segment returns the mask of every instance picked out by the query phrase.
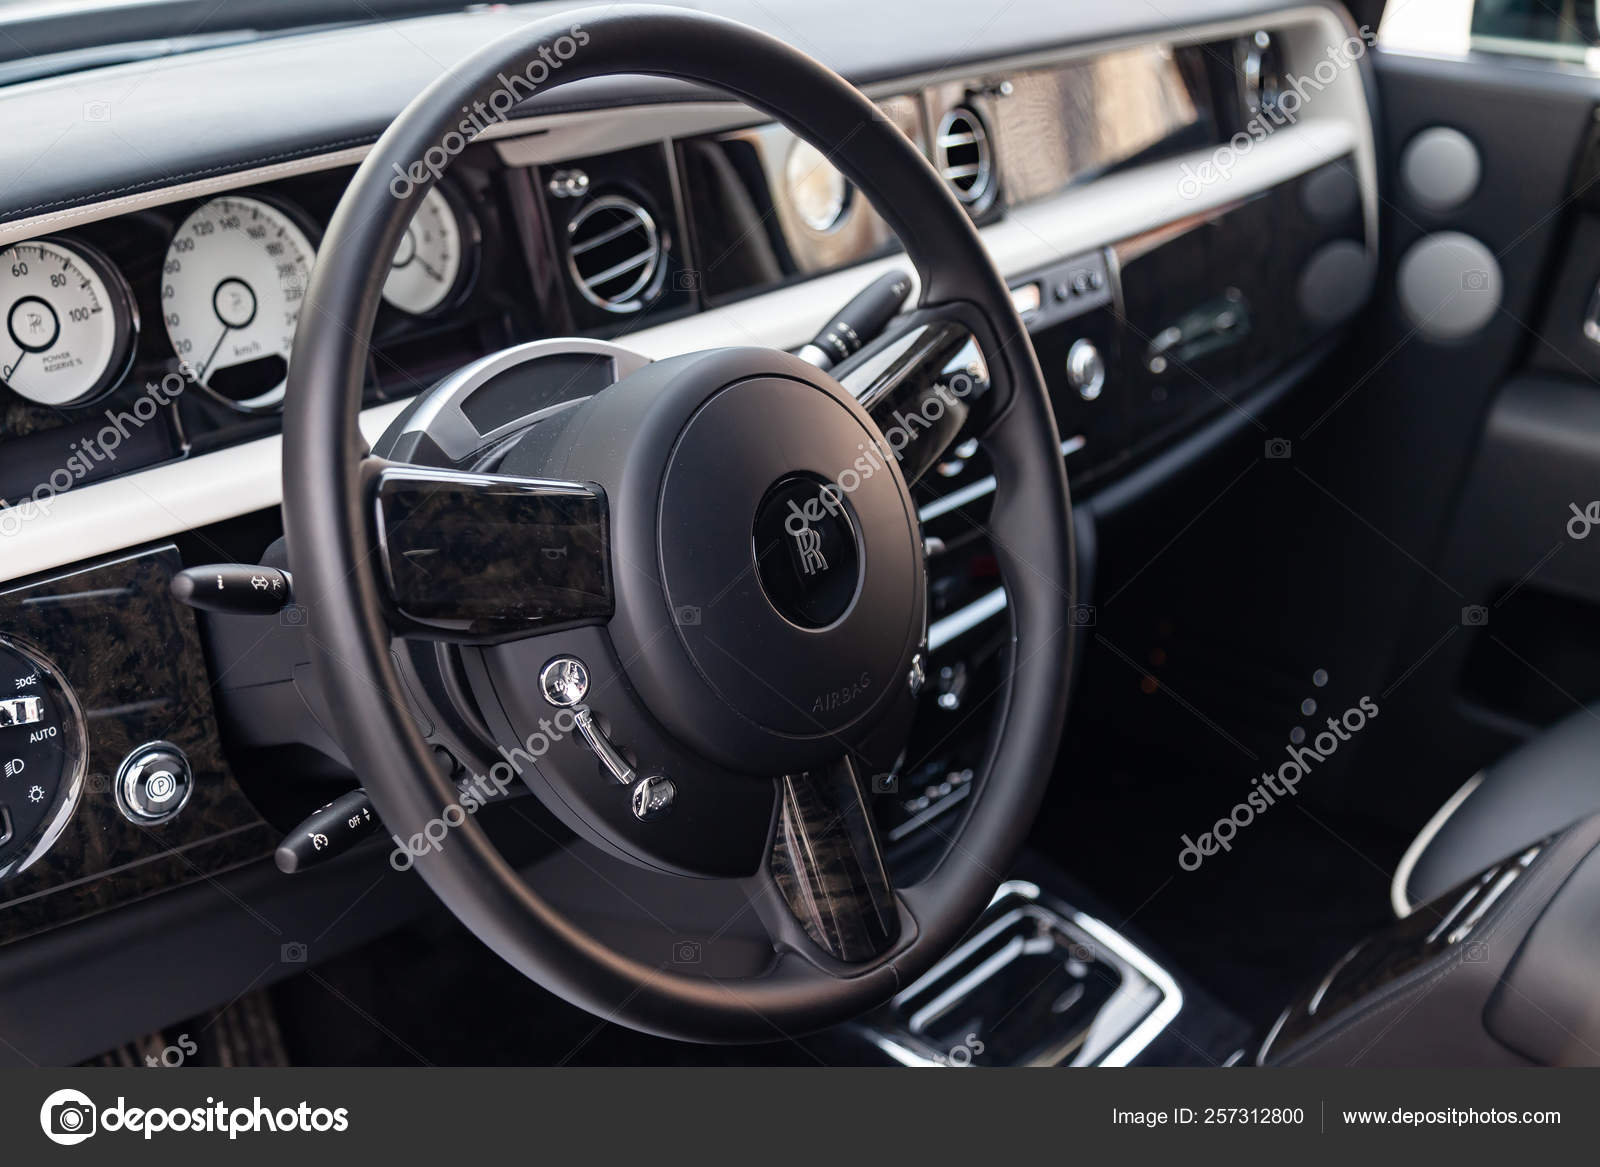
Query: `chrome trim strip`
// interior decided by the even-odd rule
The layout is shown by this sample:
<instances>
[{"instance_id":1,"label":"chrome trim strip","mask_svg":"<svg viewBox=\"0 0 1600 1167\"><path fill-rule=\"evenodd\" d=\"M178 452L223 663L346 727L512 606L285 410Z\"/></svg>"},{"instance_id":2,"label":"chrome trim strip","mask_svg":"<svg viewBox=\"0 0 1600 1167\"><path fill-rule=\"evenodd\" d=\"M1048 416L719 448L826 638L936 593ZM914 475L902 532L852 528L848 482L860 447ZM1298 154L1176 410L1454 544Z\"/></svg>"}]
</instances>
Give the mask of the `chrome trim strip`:
<instances>
[{"instance_id":1,"label":"chrome trim strip","mask_svg":"<svg viewBox=\"0 0 1600 1167\"><path fill-rule=\"evenodd\" d=\"M1254 1064L1258 1067L1265 1066L1272 1047L1283 1027L1289 1018L1290 1013L1296 1006L1292 1004L1279 1015L1263 1041L1254 1058Z\"/></svg>"},{"instance_id":2,"label":"chrome trim strip","mask_svg":"<svg viewBox=\"0 0 1600 1167\"><path fill-rule=\"evenodd\" d=\"M576 402L565 402L530 414L486 432L478 430L461 408L481 386L503 372L518 365L554 356L577 354L610 357L614 382L651 363L650 358L619 345L585 338L558 338L529 342L489 354L451 374L425 394L423 402L406 423L402 433L426 432L447 456L457 461L542 417L565 409Z\"/></svg>"},{"instance_id":3,"label":"chrome trim strip","mask_svg":"<svg viewBox=\"0 0 1600 1167\"><path fill-rule=\"evenodd\" d=\"M1098 939L1110 950L1132 966L1154 984L1162 994L1161 1001L1136 1029L1122 1040L1096 1064L1107 1067L1121 1067L1129 1064L1180 1014L1183 1004L1183 996L1180 988L1167 972L1140 949L1096 918L1075 910L1071 918L1078 926Z\"/></svg>"},{"instance_id":4,"label":"chrome trim strip","mask_svg":"<svg viewBox=\"0 0 1600 1167\"><path fill-rule=\"evenodd\" d=\"M1004 611L1008 602L1004 587L994 590L963 608L935 622L929 629L928 646L930 651L936 651L953 640Z\"/></svg>"},{"instance_id":5,"label":"chrome trim strip","mask_svg":"<svg viewBox=\"0 0 1600 1167\"><path fill-rule=\"evenodd\" d=\"M941 497L919 509L918 516L920 521L925 522L956 510L990 494L996 489L996 479L992 476L988 476Z\"/></svg>"},{"instance_id":6,"label":"chrome trim strip","mask_svg":"<svg viewBox=\"0 0 1600 1167\"><path fill-rule=\"evenodd\" d=\"M918 513L919 521L925 522L951 512L991 493L996 489L996 478L988 476L950 493L940 497L920 508ZM1076 435L1063 441L1061 447L1063 457L1068 457L1086 447L1086 438L1082 435Z\"/></svg>"},{"instance_id":7,"label":"chrome trim strip","mask_svg":"<svg viewBox=\"0 0 1600 1167\"><path fill-rule=\"evenodd\" d=\"M1023 899L1094 938L1103 951L1142 976L1160 995L1160 1000L1139 1023L1101 1056L1093 1058L1090 1064L1103 1067L1125 1067L1138 1057L1181 1012L1185 998L1175 980L1142 950L1102 921L1045 895L1035 883L1011 879L1001 884L990 903L991 908L1011 897ZM939 961L924 976L895 996L891 1006L900 1006L913 997L922 986L948 973L970 952L982 946L997 930L1010 926L1014 916L1008 913L966 940ZM907 1046L894 1035L865 1026L861 1031L868 1041L901 1065L917 1068L942 1067L948 1065ZM957 988L969 988L985 979L977 974L1000 967L1015 954L1009 950L995 955L961 981ZM1118 1002L1118 993L1129 1004L1139 990L1124 984L1100 1011L1102 1016ZM941 995L935 1004L943 1005L959 997L954 988ZM936 1011L931 1004L920 1011L919 1015Z\"/></svg>"},{"instance_id":8,"label":"chrome trim strip","mask_svg":"<svg viewBox=\"0 0 1600 1167\"><path fill-rule=\"evenodd\" d=\"M909 836L926 824L958 806L970 796L972 786L968 784L957 788L934 804L889 831L886 836L889 843L896 843Z\"/></svg>"},{"instance_id":9,"label":"chrome trim strip","mask_svg":"<svg viewBox=\"0 0 1600 1167\"><path fill-rule=\"evenodd\" d=\"M1391 906L1397 918L1406 918L1416 906L1409 901L1407 885L1420 858L1445 824L1482 782L1485 776L1481 771L1467 781L1427 822L1406 850L1392 877L1390 888Z\"/></svg>"},{"instance_id":10,"label":"chrome trim strip","mask_svg":"<svg viewBox=\"0 0 1600 1167\"><path fill-rule=\"evenodd\" d=\"M1508 867L1502 870L1493 884L1482 895L1459 925L1446 936L1446 944L1456 945L1467 936L1511 885L1521 877L1525 868L1520 865Z\"/></svg>"}]
</instances>

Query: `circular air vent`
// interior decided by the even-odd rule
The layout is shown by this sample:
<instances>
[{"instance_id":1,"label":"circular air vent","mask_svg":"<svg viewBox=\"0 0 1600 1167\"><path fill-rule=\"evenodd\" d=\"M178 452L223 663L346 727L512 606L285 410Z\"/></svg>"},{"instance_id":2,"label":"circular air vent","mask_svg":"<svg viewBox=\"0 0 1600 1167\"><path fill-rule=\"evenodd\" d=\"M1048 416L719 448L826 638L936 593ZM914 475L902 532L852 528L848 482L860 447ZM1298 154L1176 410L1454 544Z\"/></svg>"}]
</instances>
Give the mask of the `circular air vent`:
<instances>
[{"instance_id":1,"label":"circular air vent","mask_svg":"<svg viewBox=\"0 0 1600 1167\"><path fill-rule=\"evenodd\" d=\"M987 204L994 189L994 175L991 144L981 117L970 108L958 106L946 113L939 124L935 142L935 164L962 203L971 208L981 208Z\"/></svg>"},{"instance_id":2,"label":"circular air vent","mask_svg":"<svg viewBox=\"0 0 1600 1167\"><path fill-rule=\"evenodd\" d=\"M568 223L568 268L576 289L587 301L608 312L631 313L642 307L655 285L657 275L662 269L664 250L654 219L640 204L622 196L610 195L597 198L583 206Z\"/></svg>"},{"instance_id":3,"label":"circular air vent","mask_svg":"<svg viewBox=\"0 0 1600 1167\"><path fill-rule=\"evenodd\" d=\"M1281 95L1285 88L1283 55L1279 47L1265 31L1257 31L1253 35L1238 42L1235 49L1236 67L1241 99L1247 120L1265 116L1271 120L1274 128L1288 117L1280 108Z\"/></svg>"}]
</instances>

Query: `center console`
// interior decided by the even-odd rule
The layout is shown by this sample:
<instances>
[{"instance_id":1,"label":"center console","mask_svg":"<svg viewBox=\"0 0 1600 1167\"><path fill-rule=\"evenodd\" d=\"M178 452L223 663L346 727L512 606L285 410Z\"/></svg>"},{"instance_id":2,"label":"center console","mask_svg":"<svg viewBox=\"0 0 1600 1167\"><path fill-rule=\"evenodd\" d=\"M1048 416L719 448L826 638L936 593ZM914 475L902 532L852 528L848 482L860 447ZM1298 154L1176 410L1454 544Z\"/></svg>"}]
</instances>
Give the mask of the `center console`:
<instances>
[{"instance_id":1,"label":"center console","mask_svg":"<svg viewBox=\"0 0 1600 1167\"><path fill-rule=\"evenodd\" d=\"M1600 1061L1600 1028L1593 1005L1593 984L1600 953L1594 927L1594 905L1600 897L1600 817L1591 817L1500 861L1408 915L1392 927L1356 945L1282 1013L1252 1054L1255 1065L1593 1066Z\"/></svg>"},{"instance_id":2,"label":"center console","mask_svg":"<svg viewBox=\"0 0 1600 1167\"><path fill-rule=\"evenodd\" d=\"M906 1066L1124 1066L1139 1056L1183 1009L1184 997L1177 983L1160 965L1107 924L1056 899L1029 882L1014 879L1003 884L980 922L958 948L861 1026L864 1037L894 1061Z\"/></svg>"}]
</instances>

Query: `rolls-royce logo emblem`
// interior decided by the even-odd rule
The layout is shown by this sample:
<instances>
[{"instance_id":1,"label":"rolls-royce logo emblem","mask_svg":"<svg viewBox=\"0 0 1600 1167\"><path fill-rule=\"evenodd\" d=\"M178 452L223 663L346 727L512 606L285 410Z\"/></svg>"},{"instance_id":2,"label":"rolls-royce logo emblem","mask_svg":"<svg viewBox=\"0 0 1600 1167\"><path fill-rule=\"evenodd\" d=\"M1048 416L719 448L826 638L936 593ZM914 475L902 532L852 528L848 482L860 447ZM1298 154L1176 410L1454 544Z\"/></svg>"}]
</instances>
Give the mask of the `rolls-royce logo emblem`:
<instances>
[{"instance_id":1,"label":"rolls-royce logo emblem","mask_svg":"<svg viewBox=\"0 0 1600 1167\"><path fill-rule=\"evenodd\" d=\"M821 537L818 531L810 526L803 526L793 531L792 535L795 540L802 571L808 577L820 571L826 571L828 567L827 561L821 550Z\"/></svg>"},{"instance_id":2,"label":"rolls-royce logo emblem","mask_svg":"<svg viewBox=\"0 0 1600 1167\"><path fill-rule=\"evenodd\" d=\"M547 701L560 708L570 708L581 702L588 692L589 676L583 663L575 657L561 656L553 659L544 666L539 675L540 686Z\"/></svg>"}]
</instances>

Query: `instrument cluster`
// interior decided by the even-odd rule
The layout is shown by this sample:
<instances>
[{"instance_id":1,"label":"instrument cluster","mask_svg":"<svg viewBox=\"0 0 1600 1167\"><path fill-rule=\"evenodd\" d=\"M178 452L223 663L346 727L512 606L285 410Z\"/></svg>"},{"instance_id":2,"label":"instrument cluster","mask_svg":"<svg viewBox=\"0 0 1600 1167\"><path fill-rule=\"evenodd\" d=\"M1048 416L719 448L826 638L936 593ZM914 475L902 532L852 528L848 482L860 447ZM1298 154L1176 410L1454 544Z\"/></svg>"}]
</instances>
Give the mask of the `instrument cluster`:
<instances>
[{"instance_id":1,"label":"instrument cluster","mask_svg":"<svg viewBox=\"0 0 1600 1167\"><path fill-rule=\"evenodd\" d=\"M61 411L94 404L117 387L128 372L144 328L155 327L184 375L222 404L243 414L279 410L301 306L317 256L319 229L311 213L275 193L225 194L196 204L171 230L157 271L126 272L97 245L71 234L25 241L0 252L0 383L28 403ZM421 202L396 253L382 293L393 317L425 322L461 302L479 265L480 227L466 200L449 186L432 189ZM142 320L138 304L152 292L159 309L158 321ZM143 297L136 295L135 283L153 278L159 282Z\"/></svg>"}]
</instances>

